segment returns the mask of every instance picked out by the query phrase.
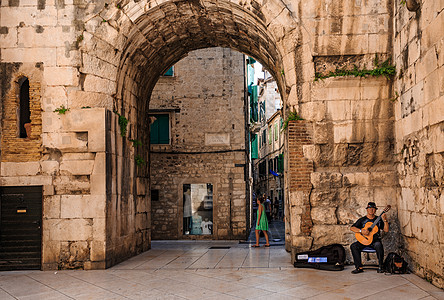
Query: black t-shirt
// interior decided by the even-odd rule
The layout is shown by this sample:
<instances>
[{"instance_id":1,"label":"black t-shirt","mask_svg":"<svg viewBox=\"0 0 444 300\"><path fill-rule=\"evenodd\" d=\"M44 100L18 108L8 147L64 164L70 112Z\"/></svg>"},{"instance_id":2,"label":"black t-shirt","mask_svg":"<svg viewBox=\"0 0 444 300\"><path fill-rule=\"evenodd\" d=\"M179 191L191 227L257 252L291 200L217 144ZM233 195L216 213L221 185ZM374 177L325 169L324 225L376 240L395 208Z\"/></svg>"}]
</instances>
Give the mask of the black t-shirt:
<instances>
[{"instance_id":1,"label":"black t-shirt","mask_svg":"<svg viewBox=\"0 0 444 300\"><path fill-rule=\"evenodd\" d=\"M357 220L352 226L360 229L364 228L366 223L370 222L373 223L375 222L377 218L376 215L374 219L370 219L366 216L364 216ZM378 226L378 232L373 236L373 240L380 240L380 231L384 229L384 223L382 219L382 217L375 226Z\"/></svg>"}]
</instances>

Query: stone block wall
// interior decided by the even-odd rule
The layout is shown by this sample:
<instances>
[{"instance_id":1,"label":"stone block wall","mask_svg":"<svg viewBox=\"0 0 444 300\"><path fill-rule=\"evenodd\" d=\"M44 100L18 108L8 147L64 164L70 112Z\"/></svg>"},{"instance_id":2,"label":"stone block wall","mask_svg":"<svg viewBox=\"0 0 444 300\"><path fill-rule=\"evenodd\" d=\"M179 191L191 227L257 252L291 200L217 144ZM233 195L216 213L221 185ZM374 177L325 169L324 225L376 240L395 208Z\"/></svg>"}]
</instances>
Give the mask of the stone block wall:
<instances>
[{"instance_id":1,"label":"stone block wall","mask_svg":"<svg viewBox=\"0 0 444 300\"><path fill-rule=\"evenodd\" d=\"M48 188L52 191L44 196L43 223L43 269L68 269L72 268L93 269L105 267L105 228L106 206L105 189L103 183L105 175L105 153L106 149L105 136L105 109L73 109L63 114L55 112L43 112L43 139L45 147L45 153L41 162L43 170L50 175L51 181Z\"/></svg>"},{"instance_id":2,"label":"stone block wall","mask_svg":"<svg viewBox=\"0 0 444 300\"><path fill-rule=\"evenodd\" d=\"M319 74L325 75L339 69L354 70L374 69L390 57L391 48L392 8L391 1L368 2L358 1L319 1L299 3L301 22L311 30L302 38L308 40L309 47L301 46L299 75L296 86L297 103L293 105L290 91L287 109L295 109L305 121L301 123L304 129L292 126L288 128L288 153L286 181L290 209L291 237L287 242L287 247L297 251L315 249L327 244L340 243L346 246L354 242L354 237L349 229L353 222L365 213L365 207L368 201L375 201L380 208L390 204L395 208L389 214L394 234L397 230L396 203L397 189L395 162L393 158L394 148L392 79L370 76L364 77L340 76L317 80ZM399 241L388 234L384 241L388 249L396 248ZM291 157L292 152L300 155Z\"/></svg>"},{"instance_id":3,"label":"stone block wall","mask_svg":"<svg viewBox=\"0 0 444 300\"><path fill-rule=\"evenodd\" d=\"M210 48L192 52L174 66L174 77L161 77L153 92L150 103L150 110L157 113L163 109L168 112L171 118L171 143L167 145L151 145L151 189L159 190L159 201L152 201L152 239L204 238L223 239L246 238L246 192L245 165L246 161L245 144L244 87L244 58L241 53L225 48ZM183 223L183 184L213 183L213 236L185 236L182 231ZM220 143L211 142L211 137L223 138Z\"/></svg>"},{"instance_id":4,"label":"stone block wall","mask_svg":"<svg viewBox=\"0 0 444 300\"><path fill-rule=\"evenodd\" d=\"M408 1L419 3L418 9L410 11L409 7L396 1L394 20L395 24L394 41L394 54L400 71L394 88L400 96L395 104L395 126L396 146L395 150L398 164L398 173L401 192L397 197L399 218L405 251L413 271L440 287L444 286L444 249L443 244L444 232L443 228L444 212L444 173L443 168L444 156L444 5L441 1L423 0L425 1Z\"/></svg>"},{"instance_id":5,"label":"stone block wall","mask_svg":"<svg viewBox=\"0 0 444 300\"><path fill-rule=\"evenodd\" d=\"M43 186L42 247L42 269L99 268L104 268L105 242L105 189L103 184L105 176L105 122L103 109L88 109L86 110L74 110L61 114L54 112L42 112L43 124L41 138L45 146L43 150L39 152L41 159L33 162L11 162L3 161L1 167L1 186L32 186L39 185Z\"/></svg>"},{"instance_id":6,"label":"stone block wall","mask_svg":"<svg viewBox=\"0 0 444 300\"><path fill-rule=\"evenodd\" d=\"M121 134L121 125L119 125L119 116L107 110L106 119L106 143L107 151L104 158L106 162L105 171L101 184L106 198L106 217L103 228L106 239L106 267L109 267L126 259L149 249L150 243L150 203L148 178L144 175L148 168L148 160L144 159L138 165L135 161L135 156L140 154L143 146L134 146L130 139L134 140L138 138L134 131L128 130L125 138Z\"/></svg>"}]
</instances>

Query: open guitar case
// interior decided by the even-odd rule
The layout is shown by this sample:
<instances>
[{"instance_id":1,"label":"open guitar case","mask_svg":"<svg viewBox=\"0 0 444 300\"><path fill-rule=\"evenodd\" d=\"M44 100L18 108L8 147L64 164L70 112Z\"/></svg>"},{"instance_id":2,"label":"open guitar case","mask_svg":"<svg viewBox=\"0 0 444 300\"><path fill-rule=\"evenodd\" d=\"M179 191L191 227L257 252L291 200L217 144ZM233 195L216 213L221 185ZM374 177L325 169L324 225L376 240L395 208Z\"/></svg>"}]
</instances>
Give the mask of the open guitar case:
<instances>
[{"instance_id":1,"label":"open guitar case","mask_svg":"<svg viewBox=\"0 0 444 300\"><path fill-rule=\"evenodd\" d=\"M313 268L323 270L336 271L340 271L344 269L344 264L346 256L344 247L339 244L333 244L324 246L316 250L304 252L297 253L295 259L294 263L294 267L301 268Z\"/></svg>"}]
</instances>

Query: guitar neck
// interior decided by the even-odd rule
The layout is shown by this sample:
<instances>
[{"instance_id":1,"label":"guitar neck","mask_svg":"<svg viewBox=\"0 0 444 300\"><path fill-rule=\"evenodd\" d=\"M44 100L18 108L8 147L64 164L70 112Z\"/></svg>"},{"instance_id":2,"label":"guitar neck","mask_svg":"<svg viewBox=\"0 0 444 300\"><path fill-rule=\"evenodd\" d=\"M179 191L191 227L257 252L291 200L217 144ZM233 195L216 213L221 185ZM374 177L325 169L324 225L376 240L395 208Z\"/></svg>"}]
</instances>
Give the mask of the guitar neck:
<instances>
[{"instance_id":1,"label":"guitar neck","mask_svg":"<svg viewBox=\"0 0 444 300\"><path fill-rule=\"evenodd\" d=\"M369 230L371 231L381 219L382 215L386 212L384 210L373 223L370 227Z\"/></svg>"}]
</instances>

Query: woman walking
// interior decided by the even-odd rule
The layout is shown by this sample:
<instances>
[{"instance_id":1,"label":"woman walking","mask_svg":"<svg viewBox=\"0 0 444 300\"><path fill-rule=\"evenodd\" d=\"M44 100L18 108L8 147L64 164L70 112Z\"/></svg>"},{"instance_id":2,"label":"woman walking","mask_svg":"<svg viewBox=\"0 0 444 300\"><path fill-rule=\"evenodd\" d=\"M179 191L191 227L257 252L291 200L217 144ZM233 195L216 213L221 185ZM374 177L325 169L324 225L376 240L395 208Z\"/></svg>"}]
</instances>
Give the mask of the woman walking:
<instances>
[{"instance_id":1,"label":"woman walking","mask_svg":"<svg viewBox=\"0 0 444 300\"><path fill-rule=\"evenodd\" d=\"M251 247L259 247L259 238L260 240L259 232L263 230L264 236L265 234L266 242L265 247L269 247L269 240L267 230L268 232L268 222L267 217L265 211L264 202L264 198L258 198L259 206L257 214L256 231L255 229L256 240L256 244Z\"/></svg>"}]
</instances>

